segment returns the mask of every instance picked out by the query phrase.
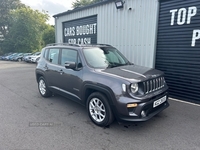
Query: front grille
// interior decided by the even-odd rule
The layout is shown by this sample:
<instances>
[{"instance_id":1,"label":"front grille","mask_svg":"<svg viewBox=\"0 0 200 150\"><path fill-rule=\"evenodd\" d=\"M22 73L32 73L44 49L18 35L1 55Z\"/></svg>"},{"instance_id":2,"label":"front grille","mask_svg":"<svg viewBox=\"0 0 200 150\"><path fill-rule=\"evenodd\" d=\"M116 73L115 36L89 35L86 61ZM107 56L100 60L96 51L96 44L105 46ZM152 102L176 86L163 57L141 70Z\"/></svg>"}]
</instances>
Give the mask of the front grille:
<instances>
[{"instance_id":1,"label":"front grille","mask_svg":"<svg viewBox=\"0 0 200 150\"><path fill-rule=\"evenodd\" d=\"M147 94L151 92L155 91L163 87L164 87L164 81L165 83L164 77L160 77L158 78L157 78L143 82L144 89L144 93Z\"/></svg>"}]
</instances>

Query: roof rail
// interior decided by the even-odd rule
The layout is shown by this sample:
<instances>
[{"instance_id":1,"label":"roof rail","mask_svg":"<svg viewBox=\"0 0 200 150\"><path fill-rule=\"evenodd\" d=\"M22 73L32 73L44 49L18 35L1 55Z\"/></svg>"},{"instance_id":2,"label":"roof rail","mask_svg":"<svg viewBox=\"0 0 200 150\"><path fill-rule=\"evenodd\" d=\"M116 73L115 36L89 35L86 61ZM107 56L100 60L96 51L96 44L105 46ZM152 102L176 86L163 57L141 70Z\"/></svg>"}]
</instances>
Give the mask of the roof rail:
<instances>
[{"instance_id":1,"label":"roof rail","mask_svg":"<svg viewBox=\"0 0 200 150\"><path fill-rule=\"evenodd\" d=\"M75 46L80 47L80 45L76 44L62 43L52 43L50 44L45 45L48 46L53 46L62 45L71 46Z\"/></svg>"},{"instance_id":2,"label":"roof rail","mask_svg":"<svg viewBox=\"0 0 200 150\"><path fill-rule=\"evenodd\" d=\"M62 43L52 43L50 44L45 45L48 46L57 46L61 45L70 46L74 46L78 47L85 46L99 46L97 45L102 46L112 46L108 44L98 44L100 43L94 44L82 44L84 45L76 44Z\"/></svg>"}]
</instances>

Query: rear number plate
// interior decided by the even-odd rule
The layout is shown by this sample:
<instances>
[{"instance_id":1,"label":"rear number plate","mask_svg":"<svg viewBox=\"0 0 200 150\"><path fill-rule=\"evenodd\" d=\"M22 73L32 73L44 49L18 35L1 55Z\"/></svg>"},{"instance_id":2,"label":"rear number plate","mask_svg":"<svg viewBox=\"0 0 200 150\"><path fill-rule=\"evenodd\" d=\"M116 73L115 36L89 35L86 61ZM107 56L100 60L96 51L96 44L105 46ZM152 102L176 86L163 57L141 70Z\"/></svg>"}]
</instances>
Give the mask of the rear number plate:
<instances>
[{"instance_id":1,"label":"rear number plate","mask_svg":"<svg viewBox=\"0 0 200 150\"><path fill-rule=\"evenodd\" d=\"M154 100L153 107L154 108L160 105L166 101L167 100L167 96L165 96L161 98L155 101Z\"/></svg>"}]
</instances>

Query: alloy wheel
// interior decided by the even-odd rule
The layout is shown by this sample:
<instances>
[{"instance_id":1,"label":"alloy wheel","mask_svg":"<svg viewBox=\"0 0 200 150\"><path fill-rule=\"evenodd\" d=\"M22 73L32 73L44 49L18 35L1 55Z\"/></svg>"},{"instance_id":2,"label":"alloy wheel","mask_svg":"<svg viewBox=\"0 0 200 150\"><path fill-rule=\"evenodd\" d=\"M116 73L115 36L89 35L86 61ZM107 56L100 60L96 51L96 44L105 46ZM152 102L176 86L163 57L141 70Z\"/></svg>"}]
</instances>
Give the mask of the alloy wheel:
<instances>
[{"instance_id":1,"label":"alloy wheel","mask_svg":"<svg viewBox=\"0 0 200 150\"><path fill-rule=\"evenodd\" d=\"M44 80L40 80L39 83L39 89L42 95L45 95L46 91L46 86Z\"/></svg>"},{"instance_id":2,"label":"alloy wheel","mask_svg":"<svg viewBox=\"0 0 200 150\"><path fill-rule=\"evenodd\" d=\"M103 103L100 99L96 98L92 98L89 104L89 111L91 116L95 121L99 123L103 121L104 120L106 116L106 112L105 107Z\"/></svg>"}]
</instances>

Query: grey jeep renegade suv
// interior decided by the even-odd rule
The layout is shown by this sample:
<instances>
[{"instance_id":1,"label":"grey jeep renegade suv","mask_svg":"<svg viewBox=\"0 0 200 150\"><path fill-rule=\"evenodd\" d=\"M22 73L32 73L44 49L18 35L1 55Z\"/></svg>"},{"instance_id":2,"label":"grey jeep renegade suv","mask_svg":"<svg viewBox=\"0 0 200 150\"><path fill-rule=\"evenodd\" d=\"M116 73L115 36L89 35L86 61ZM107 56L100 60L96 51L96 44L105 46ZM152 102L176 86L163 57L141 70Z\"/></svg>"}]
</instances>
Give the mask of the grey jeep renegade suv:
<instances>
[{"instance_id":1,"label":"grey jeep renegade suv","mask_svg":"<svg viewBox=\"0 0 200 150\"><path fill-rule=\"evenodd\" d=\"M36 77L40 94L44 97L48 97L55 93L59 94L86 106L89 117L97 126L106 126L112 123L115 118L118 122L129 121L145 121L151 118L169 106L168 99L168 87L165 81L163 72L158 70L136 65L130 62L115 48L109 45L105 45L101 44L97 45L82 45L62 44L56 43L58 44L51 44L42 49L41 57L36 68Z\"/></svg>"}]
</instances>

